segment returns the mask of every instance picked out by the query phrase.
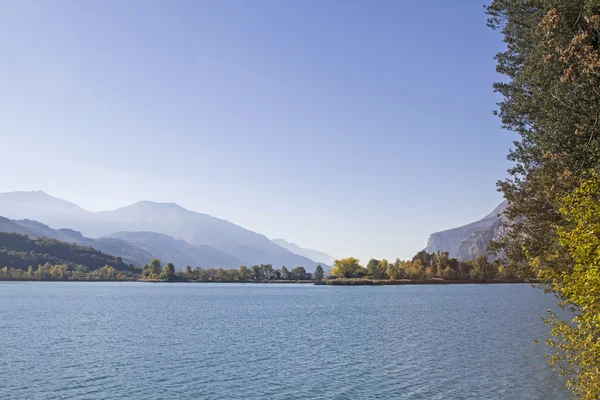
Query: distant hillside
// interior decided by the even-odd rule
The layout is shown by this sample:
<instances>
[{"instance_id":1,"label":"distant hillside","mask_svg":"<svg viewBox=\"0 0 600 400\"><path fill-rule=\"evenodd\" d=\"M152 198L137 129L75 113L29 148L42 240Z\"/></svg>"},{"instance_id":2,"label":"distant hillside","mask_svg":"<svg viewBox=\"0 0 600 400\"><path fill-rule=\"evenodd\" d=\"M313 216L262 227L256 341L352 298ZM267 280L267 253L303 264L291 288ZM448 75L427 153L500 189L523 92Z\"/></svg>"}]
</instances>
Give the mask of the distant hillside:
<instances>
[{"instance_id":1,"label":"distant hillside","mask_svg":"<svg viewBox=\"0 0 600 400\"><path fill-rule=\"evenodd\" d=\"M503 233L503 229L500 216L508 204L504 201L489 214L480 220L474 222L463 226L431 234L425 251L429 253L435 253L438 251L443 251L448 252L450 257L454 257L462 261L473 259L478 255L486 253L488 243L499 235Z\"/></svg>"},{"instance_id":2,"label":"distant hillside","mask_svg":"<svg viewBox=\"0 0 600 400\"><path fill-rule=\"evenodd\" d=\"M293 253L307 258L317 263L329 266L333 265L334 258L326 253L315 250L314 249L304 248L280 238L272 239L272 242L288 250Z\"/></svg>"},{"instance_id":3,"label":"distant hillside","mask_svg":"<svg viewBox=\"0 0 600 400\"><path fill-rule=\"evenodd\" d=\"M203 245L197 246L193 246L182 240L175 239L170 236L153 232L118 232L101 239L105 240L112 239L125 241L149 252L159 259L173 263L179 270L183 269L188 265L193 267L210 268L237 268L243 264L241 260L225 252Z\"/></svg>"},{"instance_id":4,"label":"distant hillside","mask_svg":"<svg viewBox=\"0 0 600 400\"><path fill-rule=\"evenodd\" d=\"M140 270L123 262L120 258L112 256L91 248L45 238L31 239L24 235L13 233L0 232L0 266L12 267L25 270L30 266L35 267L49 263L54 265L65 264L71 269L82 266L92 271L108 265L119 271L141 272Z\"/></svg>"},{"instance_id":5,"label":"distant hillside","mask_svg":"<svg viewBox=\"0 0 600 400\"><path fill-rule=\"evenodd\" d=\"M0 232L15 233L26 235L31 239L42 238L49 238L64 242L87 246L111 255L121 257L125 263L134 265L139 267L148 262L155 256L149 252L123 240L111 238L105 238L93 239L85 237L79 232L69 229L53 229L46 225L36 221L28 220L10 220L4 217L0 217Z\"/></svg>"},{"instance_id":6,"label":"distant hillside","mask_svg":"<svg viewBox=\"0 0 600 400\"><path fill-rule=\"evenodd\" d=\"M98 237L126 231L135 232L140 231L162 233L184 241L194 246L208 246L226 253L240 260L242 264L249 265L270 263L274 266L303 266L311 273L318 264L308 258L295 254L271 241L265 236L241 227L230 222L207 215L187 210L173 203L159 203L144 201L115 210L99 212L89 212L74 204L49 195L43 192L36 192L16 192L0 194L0 214L12 219L34 219L55 228L69 228L79 231L86 237Z\"/></svg>"}]
</instances>

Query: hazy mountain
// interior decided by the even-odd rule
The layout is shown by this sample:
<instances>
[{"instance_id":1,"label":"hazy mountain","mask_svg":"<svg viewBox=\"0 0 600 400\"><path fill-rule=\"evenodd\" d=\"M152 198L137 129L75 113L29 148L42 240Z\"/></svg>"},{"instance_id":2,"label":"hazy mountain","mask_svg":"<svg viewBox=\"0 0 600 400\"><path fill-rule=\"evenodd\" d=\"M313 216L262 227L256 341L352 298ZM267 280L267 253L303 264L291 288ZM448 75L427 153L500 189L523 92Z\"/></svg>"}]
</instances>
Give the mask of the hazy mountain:
<instances>
[{"instance_id":1,"label":"hazy mountain","mask_svg":"<svg viewBox=\"0 0 600 400\"><path fill-rule=\"evenodd\" d=\"M501 218L499 215L506 209L507 202L505 200L489 214L483 218L474 222L460 227L431 234L429 238L427 246L425 250L430 253L434 253L439 250L448 252L451 257L455 257L461 260L465 260L474 259L477 255L485 253L487 244L494 238L503 233L503 228L500 222Z\"/></svg>"},{"instance_id":2,"label":"hazy mountain","mask_svg":"<svg viewBox=\"0 0 600 400\"><path fill-rule=\"evenodd\" d=\"M317 263L321 263L324 265L330 266L333 264L334 258L328 254L323 252L308 248L303 248L295 244L280 238L276 238L271 241L293 253L307 258Z\"/></svg>"},{"instance_id":3,"label":"hazy mountain","mask_svg":"<svg viewBox=\"0 0 600 400\"><path fill-rule=\"evenodd\" d=\"M136 232L140 231L162 233L185 241L194 246L208 246L227 253L248 266L264 263L269 263L277 267L284 265L288 267L303 266L311 273L317 264L308 258L295 254L271 241L265 236L241 227L230 222L207 215L187 210L173 203L159 203L144 201L115 210L99 212L89 212L74 204L54 197L39 191L37 192L17 192L0 194L0 214L13 219L31 218L47 224L54 228L70 228L80 231L84 236L97 237L109 235L115 232Z\"/></svg>"},{"instance_id":4,"label":"hazy mountain","mask_svg":"<svg viewBox=\"0 0 600 400\"><path fill-rule=\"evenodd\" d=\"M64 242L90 247L109 255L121 257L126 264L132 264L136 266L140 266L154 258L153 254L126 241L114 238L103 238L95 239L84 237L80 232L69 229L62 229L56 230L39 222L30 220L11 220L0 216L0 232L12 233L16 233L29 236L30 239L43 238L49 238L58 240Z\"/></svg>"},{"instance_id":5,"label":"hazy mountain","mask_svg":"<svg viewBox=\"0 0 600 400\"><path fill-rule=\"evenodd\" d=\"M42 191L23 191L21 192L0 193L0 215L17 220L29 219L43 222L52 226L63 227L70 226L70 222L86 215L89 212L75 204L49 195Z\"/></svg>"},{"instance_id":6,"label":"hazy mountain","mask_svg":"<svg viewBox=\"0 0 600 400\"><path fill-rule=\"evenodd\" d=\"M179 269L183 269L188 265L193 267L210 268L237 268L243 264L239 259L225 252L203 245L193 246L182 240L176 239L168 235L152 232L117 232L102 239L112 238L125 241L130 243L149 252L164 262L172 262Z\"/></svg>"},{"instance_id":7,"label":"hazy mountain","mask_svg":"<svg viewBox=\"0 0 600 400\"><path fill-rule=\"evenodd\" d=\"M4 217L0 217L0 232L9 233L17 233L23 235L28 235L33 238L33 233L26 228L21 226L16 222Z\"/></svg>"}]
</instances>

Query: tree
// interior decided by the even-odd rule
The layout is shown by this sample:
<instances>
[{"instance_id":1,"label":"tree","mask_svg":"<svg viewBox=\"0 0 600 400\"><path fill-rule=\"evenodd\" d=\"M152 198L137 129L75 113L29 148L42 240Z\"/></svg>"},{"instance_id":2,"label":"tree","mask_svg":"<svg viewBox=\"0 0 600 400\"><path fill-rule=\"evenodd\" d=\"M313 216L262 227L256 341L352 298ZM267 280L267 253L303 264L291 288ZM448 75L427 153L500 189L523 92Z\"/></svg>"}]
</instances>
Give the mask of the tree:
<instances>
[{"instance_id":1,"label":"tree","mask_svg":"<svg viewBox=\"0 0 600 400\"><path fill-rule=\"evenodd\" d=\"M273 272L273 268L271 264L261 264L260 269L261 267L262 272L262 276L266 279L272 279Z\"/></svg>"},{"instance_id":2,"label":"tree","mask_svg":"<svg viewBox=\"0 0 600 400\"><path fill-rule=\"evenodd\" d=\"M175 268L173 264L172 263L168 263L168 264L164 266L161 275L161 279L167 280L168 281L172 281L175 276Z\"/></svg>"},{"instance_id":3,"label":"tree","mask_svg":"<svg viewBox=\"0 0 600 400\"><path fill-rule=\"evenodd\" d=\"M523 274L539 273L544 280L545 288L556 293L563 302L572 305L577 314L585 316L590 306L586 299L591 291L581 285L583 276L595 288L595 256L592 236L597 234L594 207L584 211L579 205L586 202L597 204L598 198L593 195L595 188L589 186L589 176L600 169L600 73L600 3L596 0L494 0L487 9L488 25L501 31L507 46L505 51L497 55L497 70L508 78L494 87L504 97L497 112L504 127L517 133L520 137L507 157L515 164L509 171L509 178L498 184L508 202L505 213L508 231L502 239L494 244L495 250L502 250L510 260L510 265L519 267ZM569 377L569 388L584 399L596 399L600 397L598 366L593 360L600 360L598 349L587 345L600 342L596 327L583 318L574 322L573 331L557 318L550 318L553 333L558 339L548 342L560 351L551 358ZM577 228L590 221L587 233Z\"/></svg>"},{"instance_id":4,"label":"tree","mask_svg":"<svg viewBox=\"0 0 600 400\"><path fill-rule=\"evenodd\" d=\"M416 262L418 259L423 267L427 267L430 266L431 260L432 262L433 255L428 253L424 250L423 250L419 252L413 257L412 262Z\"/></svg>"},{"instance_id":5,"label":"tree","mask_svg":"<svg viewBox=\"0 0 600 400\"><path fill-rule=\"evenodd\" d=\"M350 278L357 277L361 272L362 268L356 258L351 257L347 258L336 260L334 262L332 270L332 275L343 278Z\"/></svg>"},{"instance_id":6,"label":"tree","mask_svg":"<svg viewBox=\"0 0 600 400\"><path fill-rule=\"evenodd\" d=\"M367 265L367 274L370 278L375 279L386 279L386 271L389 264L387 260L381 260L371 259Z\"/></svg>"},{"instance_id":7,"label":"tree","mask_svg":"<svg viewBox=\"0 0 600 400\"><path fill-rule=\"evenodd\" d=\"M290 274L286 266L282 266L281 269L281 279L282 279L286 280L290 278Z\"/></svg>"},{"instance_id":8,"label":"tree","mask_svg":"<svg viewBox=\"0 0 600 400\"><path fill-rule=\"evenodd\" d=\"M556 314L551 314L550 319L553 337L548 342L555 352L551 359L560 366L563 373L570 378L568 384L573 391L585 399L600 399L600 174L591 171L588 179L572 194L564 198L559 211L567 223L558 230L559 243L565 248L574 260L574 264L568 275L552 269L545 269L543 276L551 285L552 290L558 295L562 307L575 308L577 312L570 322L560 320Z\"/></svg>"},{"instance_id":9,"label":"tree","mask_svg":"<svg viewBox=\"0 0 600 400\"><path fill-rule=\"evenodd\" d=\"M191 280L193 276L193 274L191 266L187 265L189 266L186 266L185 275L185 277L189 280Z\"/></svg>"},{"instance_id":10,"label":"tree","mask_svg":"<svg viewBox=\"0 0 600 400\"><path fill-rule=\"evenodd\" d=\"M149 271L150 275L159 275L161 272L161 262L159 259L155 258L151 260L149 267Z\"/></svg>"},{"instance_id":11,"label":"tree","mask_svg":"<svg viewBox=\"0 0 600 400\"><path fill-rule=\"evenodd\" d=\"M303 280L305 279L306 271L304 267L300 266L298 267L296 267L291 270L291 273L296 280Z\"/></svg>"},{"instance_id":12,"label":"tree","mask_svg":"<svg viewBox=\"0 0 600 400\"><path fill-rule=\"evenodd\" d=\"M227 276L226 271L222 268L218 268L215 273L214 279L219 281L223 281L227 280Z\"/></svg>"},{"instance_id":13,"label":"tree","mask_svg":"<svg viewBox=\"0 0 600 400\"><path fill-rule=\"evenodd\" d=\"M248 268L245 266L243 265L239 267L238 274L240 281L247 281L249 273Z\"/></svg>"},{"instance_id":14,"label":"tree","mask_svg":"<svg viewBox=\"0 0 600 400\"><path fill-rule=\"evenodd\" d=\"M55 265L51 267L48 271L52 279L57 280L62 280L66 279L68 275L67 266L63 264L61 265Z\"/></svg>"},{"instance_id":15,"label":"tree","mask_svg":"<svg viewBox=\"0 0 600 400\"><path fill-rule=\"evenodd\" d=\"M404 275L404 270L405 262L397 258L395 262L393 264L389 264L386 270L386 273L389 278L389 279L394 280L401 279Z\"/></svg>"},{"instance_id":16,"label":"tree","mask_svg":"<svg viewBox=\"0 0 600 400\"><path fill-rule=\"evenodd\" d=\"M98 275L98 279L103 280L114 280L115 278L115 270L112 266L106 265L105 266L101 268L97 271Z\"/></svg>"},{"instance_id":17,"label":"tree","mask_svg":"<svg viewBox=\"0 0 600 400\"><path fill-rule=\"evenodd\" d=\"M319 283L320 282L324 279L324 271L321 265L320 264L316 267L314 275L314 280Z\"/></svg>"},{"instance_id":18,"label":"tree","mask_svg":"<svg viewBox=\"0 0 600 400\"><path fill-rule=\"evenodd\" d=\"M473 268L470 272L471 279L482 282L491 281L495 276L493 265L488 261L487 256L483 255L478 255L473 263Z\"/></svg>"},{"instance_id":19,"label":"tree","mask_svg":"<svg viewBox=\"0 0 600 400\"><path fill-rule=\"evenodd\" d=\"M259 265L255 265L251 267L252 271L252 276L255 281L257 281L261 279L262 274L262 270L260 266Z\"/></svg>"},{"instance_id":20,"label":"tree","mask_svg":"<svg viewBox=\"0 0 600 400\"><path fill-rule=\"evenodd\" d=\"M556 229L566 223L558 210L560 200L578 187L583 171L600 167L600 125L598 121L600 94L597 89L600 84L600 76L597 72L600 53L598 34L600 28L599 7L597 0L495 0L487 9L488 25L501 31L508 46L506 50L497 55L497 70L509 79L495 84L494 88L504 97L497 112L504 127L517 133L520 137L507 157L515 164L509 171L509 178L498 184L509 204L505 213L508 232L494 247L503 250L512 262L525 268L533 267L532 260L538 259L537 267L568 270L572 262L569 255L558 243Z\"/></svg>"},{"instance_id":21,"label":"tree","mask_svg":"<svg viewBox=\"0 0 600 400\"><path fill-rule=\"evenodd\" d=\"M442 272L446 269L444 268L449 267L449 253L447 252L438 251L433 257L433 264L434 268L433 273L435 275L442 275Z\"/></svg>"}]
</instances>

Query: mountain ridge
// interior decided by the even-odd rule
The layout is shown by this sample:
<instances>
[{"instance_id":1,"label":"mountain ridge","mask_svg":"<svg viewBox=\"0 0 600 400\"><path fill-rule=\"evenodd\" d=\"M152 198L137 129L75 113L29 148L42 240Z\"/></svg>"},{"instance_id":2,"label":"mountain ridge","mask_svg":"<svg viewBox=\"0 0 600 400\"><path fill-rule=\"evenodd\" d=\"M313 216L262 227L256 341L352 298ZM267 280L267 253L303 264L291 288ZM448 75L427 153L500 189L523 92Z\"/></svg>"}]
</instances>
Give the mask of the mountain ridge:
<instances>
[{"instance_id":1,"label":"mountain ridge","mask_svg":"<svg viewBox=\"0 0 600 400\"><path fill-rule=\"evenodd\" d=\"M478 255L487 253L487 244L504 232L501 222L501 215L504 211L507 205L507 201L503 200L493 211L477 221L457 227L433 233L430 236L425 251L429 253L435 253L438 251L448 252L450 257L454 257L462 261L473 259Z\"/></svg>"},{"instance_id":2,"label":"mountain ridge","mask_svg":"<svg viewBox=\"0 0 600 400\"><path fill-rule=\"evenodd\" d=\"M317 250L302 247L292 242L289 242L284 239L280 238L275 238L270 240L283 248L285 248L293 253L300 255L309 259L317 263L321 263L323 267L323 265L331 266L334 262L334 258L328 254Z\"/></svg>"},{"instance_id":3,"label":"mountain ridge","mask_svg":"<svg viewBox=\"0 0 600 400\"><path fill-rule=\"evenodd\" d=\"M183 240L193 246L205 245L229 254L248 266L258 264L270 263L276 266L304 266L308 272L313 271L317 264L308 258L296 254L270 241L266 236L242 227L226 220L188 210L175 203L161 203L145 200L113 210L91 212L65 200L54 197L42 191L34 192L12 192L0 194L0 214L12 219L32 219L56 228L68 228L79 232L86 237L98 238L118 232L134 232L147 231L165 234L174 238ZM47 207L45 201L50 203Z\"/></svg>"}]
</instances>

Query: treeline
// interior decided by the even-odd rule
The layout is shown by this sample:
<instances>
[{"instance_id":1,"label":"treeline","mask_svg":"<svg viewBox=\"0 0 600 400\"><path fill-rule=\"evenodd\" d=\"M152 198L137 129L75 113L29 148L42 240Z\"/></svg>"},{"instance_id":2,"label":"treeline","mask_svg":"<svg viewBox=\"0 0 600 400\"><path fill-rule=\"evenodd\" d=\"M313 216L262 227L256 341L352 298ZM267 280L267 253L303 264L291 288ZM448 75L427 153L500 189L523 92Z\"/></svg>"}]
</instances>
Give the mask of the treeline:
<instances>
[{"instance_id":1,"label":"treeline","mask_svg":"<svg viewBox=\"0 0 600 400\"><path fill-rule=\"evenodd\" d=\"M127 271L117 271L114 267L107 265L89 272L85 266L78 265L73 268L65 264L59 264L53 265L47 262L46 264L37 266L37 268L30 266L25 270L13 267L4 267L0 269L0 280L13 280L24 281L28 280L35 281L65 281L69 280L84 281L94 281L137 280L140 275Z\"/></svg>"},{"instance_id":2,"label":"treeline","mask_svg":"<svg viewBox=\"0 0 600 400\"><path fill-rule=\"evenodd\" d=\"M161 267L161 261L157 259L153 259L150 263L142 266L141 280L185 281L190 282L258 282L281 281L314 281L319 282L324 279L324 271L320 264L317 266L314 274L306 272L305 268L300 266L289 270L286 266L276 269L270 264L255 265L249 268L243 265L236 269L213 268L203 269L199 267L193 269L188 265L184 271L176 271L174 266L171 262Z\"/></svg>"},{"instance_id":3,"label":"treeline","mask_svg":"<svg viewBox=\"0 0 600 400\"><path fill-rule=\"evenodd\" d=\"M500 260L489 261L486 256L478 256L475 260L465 261L459 261L455 258L450 258L447 252L428 253L420 250L411 260L404 260L396 259L393 263L386 260L371 259L366 266L362 266L356 258L347 258L335 260L332 271L331 279L348 278L357 278L377 280L406 280L422 282L434 280L460 281L467 282L522 281L532 278L532 276L523 276L519 268L503 264Z\"/></svg>"}]
</instances>

